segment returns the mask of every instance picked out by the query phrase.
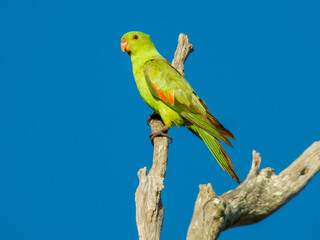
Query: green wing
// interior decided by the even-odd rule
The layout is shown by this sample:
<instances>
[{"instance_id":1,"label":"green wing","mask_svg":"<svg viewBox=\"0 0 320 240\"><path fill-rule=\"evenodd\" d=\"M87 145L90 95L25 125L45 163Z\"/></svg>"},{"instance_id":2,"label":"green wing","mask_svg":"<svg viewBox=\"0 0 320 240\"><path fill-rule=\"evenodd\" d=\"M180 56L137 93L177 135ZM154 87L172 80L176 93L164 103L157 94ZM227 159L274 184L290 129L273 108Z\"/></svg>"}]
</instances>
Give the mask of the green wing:
<instances>
[{"instance_id":1,"label":"green wing","mask_svg":"<svg viewBox=\"0 0 320 240\"><path fill-rule=\"evenodd\" d=\"M144 74L149 88L153 96L161 100L167 104L172 106L176 105L177 102L185 106L189 107L191 103L193 90L189 83L185 79L182 75L165 60L163 59L158 60L154 59L146 62L144 66Z\"/></svg>"},{"instance_id":2,"label":"green wing","mask_svg":"<svg viewBox=\"0 0 320 240\"><path fill-rule=\"evenodd\" d=\"M196 94L190 85L178 71L170 65L170 63L163 59L154 59L146 62L143 69L146 81L150 91L154 97L162 101L177 112L183 118L191 124L194 124L207 132L211 135L219 139L232 146L230 142L227 138L234 138L230 132L222 126L220 122L213 116L212 116L204 102Z\"/></svg>"},{"instance_id":3,"label":"green wing","mask_svg":"<svg viewBox=\"0 0 320 240\"><path fill-rule=\"evenodd\" d=\"M219 139L231 146L232 146L228 138L234 138L231 132L222 126L222 125L210 112L203 100L198 97L190 85L180 73L175 69L164 59L154 59L146 62L144 66L144 75L151 94L156 98L164 102L168 106L177 112L186 122L186 127L203 140L219 163L222 168L227 171L232 178L237 180L239 184L241 181L235 172L233 164L230 158L217 139Z\"/></svg>"}]
</instances>

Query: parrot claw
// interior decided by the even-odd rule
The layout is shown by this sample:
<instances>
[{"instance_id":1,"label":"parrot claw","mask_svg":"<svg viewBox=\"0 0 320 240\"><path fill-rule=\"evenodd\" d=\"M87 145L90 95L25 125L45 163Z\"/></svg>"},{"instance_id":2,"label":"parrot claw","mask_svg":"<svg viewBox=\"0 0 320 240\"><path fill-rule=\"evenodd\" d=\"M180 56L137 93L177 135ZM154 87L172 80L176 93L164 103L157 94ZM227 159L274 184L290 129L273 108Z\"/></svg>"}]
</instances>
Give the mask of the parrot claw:
<instances>
[{"instance_id":1,"label":"parrot claw","mask_svg":"<svg viewBox=\"0 0 320 240\"><path fill-rule=\"evenodd\" d=\"M154 138L159 137L166 137L170 140L169 143L170 145L173 141L173 139L169 134L168 136L167 132L170 128L169 127L165 127L163 130L150 134L149 137L153 146L154 146Z\"/></svg>"},{"instance_id":2,"label":"parrot claw","mask_svg":"<svg viewBox=\"0 0 320 240\"><path fill-rule=\"evenodd\" d=\"M150 126L152 126L150 124L152 119L161 119L161 118L158 114L154 113L150 115L147 120L147 125Z\"/></svg>"},{"instance_id":3,"label":"parrot claw","mask_svg":"<svg viewBox=\"0 0 320 240\"><path fill-rule=\"evenodd\" d=\"M150 123L152 119L152 115L150 115L147 119L147 125L150 126L151 126Z\"/></svg>"}]
</instances>

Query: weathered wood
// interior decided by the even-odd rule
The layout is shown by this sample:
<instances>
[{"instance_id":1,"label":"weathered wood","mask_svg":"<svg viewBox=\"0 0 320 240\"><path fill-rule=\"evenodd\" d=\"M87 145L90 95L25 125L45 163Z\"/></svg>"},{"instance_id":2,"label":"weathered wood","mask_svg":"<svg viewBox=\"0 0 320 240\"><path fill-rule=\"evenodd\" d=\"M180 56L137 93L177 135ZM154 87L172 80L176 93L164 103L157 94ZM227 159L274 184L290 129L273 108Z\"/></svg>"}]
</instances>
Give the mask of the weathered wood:
<instances>
[{"instance_id":1,"label":"weathered wood","mask_svg":"<svg viewBox=\"0 0 320 240\"><path fill-rule=\"evenodd\" d=\"M184 77L184 65L190 53L192 53L194 50L193 45L189 43L189 40L186 34L180 33L178 40L178 45L174 55L174 58L172 62L172 66L174 66Z\"/></svg>"},{"instance_id":2,"label":"weathered wood","mask_svg":"<svg viewBox=\"0 0 320 240\"><path fill-rule=\"evenodd\" d=\"M164 187L163 182L166 173L168 156L168 139L165 137L156 137L154 140L154 146L153 165L148 175L146 167L139 170L138 174L139 178L139 185L136 191L135 197L136 207L136 219L138 230L140 240L159 240L164 216L164 208L161 199L161 192ZM178 41L178 45L172 65L182 74L184 75L184 64L188 56L193 50L192 44L191 46L186 35L180 34ZM153 118L150 122L152 133L159 131L165 127L161 119Z\"/></svg>"},{"instance_id":3,"label":"weathered wood","mask_svg":"<svg viewBox=\"0 0 320 240\"><path fill-rule=\"evenodd\" d=\"M222 231L235 227L252 224L260 221L271 215L294 197L299 194L312 178L320 169L320 142L316 142L304 152L304 153L287 168L278 175L275 175L273 168L266 168L258 172L261 161L260 153L253 151L253 160L251 169L245 181L235 189L226 193L218 197L213 191L211 184L205 185L200 185L200 191L195 204L194 212L188 232L187 240L195 240L201 239L212 240L217 239Z\"/></svg>"}]
</instances>

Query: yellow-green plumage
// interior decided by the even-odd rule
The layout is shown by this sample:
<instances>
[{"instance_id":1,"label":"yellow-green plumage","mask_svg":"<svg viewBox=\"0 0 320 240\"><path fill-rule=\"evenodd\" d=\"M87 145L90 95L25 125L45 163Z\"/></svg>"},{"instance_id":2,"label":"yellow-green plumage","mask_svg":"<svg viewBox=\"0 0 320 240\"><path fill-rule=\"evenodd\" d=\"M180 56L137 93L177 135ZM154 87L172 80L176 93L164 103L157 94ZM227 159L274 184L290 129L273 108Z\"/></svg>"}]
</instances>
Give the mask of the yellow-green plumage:
<instances>
[{"instance_id":1,"label":"yellow-green plumage","mask_svg":"<svg viewBox=\"0 0 320 240\"><path fill-rule=\"evenodd\" d=\"M122 37L121 44L121 48L129 54L131 58L133 69L133 74L139 91L143 99L154 111L160 115L164 123L167 127L178 126L185 126L197 136L204 141L222 168L226 170L233 179L240 183L241 181L235 172L233 164L230 158L219 142L218 139L232 146L228 138L234 138L230 131L223 127L220 123L210 112L202 99L198 97L190 85L180 73L175 69L160 55L154 46L148 35L140 32L129 32Z\"/></svg>"}]
</instances>

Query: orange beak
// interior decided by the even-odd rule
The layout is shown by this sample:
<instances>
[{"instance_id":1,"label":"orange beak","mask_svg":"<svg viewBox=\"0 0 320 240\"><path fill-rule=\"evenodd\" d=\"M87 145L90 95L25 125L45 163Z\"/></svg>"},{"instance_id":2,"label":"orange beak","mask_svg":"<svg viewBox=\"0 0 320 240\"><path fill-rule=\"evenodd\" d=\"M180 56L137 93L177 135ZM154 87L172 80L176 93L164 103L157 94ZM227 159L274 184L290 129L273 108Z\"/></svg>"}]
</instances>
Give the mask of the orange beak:
<instances>
[{"instance_id":1,"label":"orange beak","mask_svg":"<svg viewBox=\"0 0 320 240\"><path fill-rule=\"evenodd\" d=\"M125 39L123 38L121 41L121 49L123 52L127 51L125 52L130 53L130 47Z\"/></svg>"}]
</instances>

